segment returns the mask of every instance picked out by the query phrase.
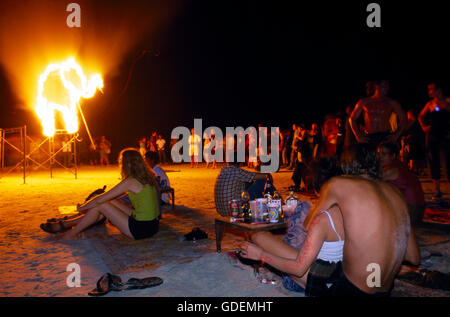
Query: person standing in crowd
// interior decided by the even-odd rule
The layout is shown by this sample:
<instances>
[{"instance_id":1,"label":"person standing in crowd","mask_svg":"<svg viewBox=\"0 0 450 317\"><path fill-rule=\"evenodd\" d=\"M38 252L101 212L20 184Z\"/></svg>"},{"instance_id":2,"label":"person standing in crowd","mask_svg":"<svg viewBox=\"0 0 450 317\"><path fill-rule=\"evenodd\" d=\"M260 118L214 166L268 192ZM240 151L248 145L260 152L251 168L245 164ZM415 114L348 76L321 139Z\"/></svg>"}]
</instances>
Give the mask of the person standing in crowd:
<instances>
[{"instance_id":1,"label":"person standing in crowd","mask_svg":"<svg viewBox=\"0 0 450 317\"><path fill-rule=\"evenodd\" d=\"M189 155L191 159L191 167L198 167L201 142L200 135L199 137L196 133L195 135L195 131L192 127L191 131L191 135L190 135L188 140L189 146Z\"/></svg>"},{"instance_id":2,"label":"person standing in crowd","mask_svg":"<svg viewBox=\"0 0 450 317\"><path fill-rule=\"evenodd\" d=\"M406 117L400 104L387 96L389 89L389 85L387 81L383 80L375 83L374 95L364 98L358 101L349 119L350 126L355 136L358 143L368 143L375 149L381 142L386 141L395 143L403 131L406 121ZM399 119L398 127L395 133L391 133L391 124L390 119L393 112ZM363 116L365 128L365 134L361 131L357 123L358 118L362 115Z\"/></svg>"},{"instance_id":3,"label":"person standing in crowd","mask_svg":"<svg viewBox=\"0 0 450 317\"><path fill-rule=\"evenodd\" d=\"M449 100L445 98L442 89L436 86L437 85L433 83L428 85L428 93L431 100L427 103L418 116L418 120L422 128L426 135L426 139L427 155L431 176L435 190L433 196L437 198L443 197L440 188L440 172L441 164L440 155L441 149L444 153L446 162L447 178L450 182L450 109Z\"/></svg>"},{"instance_id":4,"label":"person standing in crowd","mask_svg":"<svg viewBox=\"0 0 450 317\"><path fill-rule=\"evenodd\" d=\"M210 163L211 163L211 158L209 154L210 150L211 143L211 139L206 136L206 133L204 133L204 152L203 157L206 163L206 168L208 168Z\"/></svg>"},{"instance_id":5,"label":"person standing in crowd","mask_svg":"<svg viewBox=\"0 0 450 317\"><path fill-rule=\"evenodd\" d=\"M157 139L156 141L156 145L158 153L160 163L162 164L166 163L166 152L165 147L166 141L163 139L161 134L159 134Z\"/></svg>"},{"instance_id":6,"label":"person standing in crowd","mask_svg":"<svg viewBox=\"0 0 450 317\"><path fill-rule=\"evenodd\" d=\"M311 163L318 157L319 149L321 141L319 131L316 123L313 123L310 130L305 131L299 146L300 155L294 171L291 178L294 182L294 186L289 188L294 191L298 192L303 190L308 192L310 188L310 178L312 175Z\"/></svg>"},{"instance_id":7,"label":"person standing in crowd","mask_svg":"<svg viewBox=\"0 0 450 317\"><path fill-rule=\"evenodd\" d=\"M100 165L104 165L108 166L109 164L109 155L111 152L111 142L104 137L106 136L101 136L99 143L99 151L100 161Z\"/></svg>"},{"instance_id":8,"label":"person standing in crowd","mask_svg":"<svg viewBox=\"0 0 450 317\"><path fill-rule=\"evenodd\" d=\"M205 138L204 145L204 158L206 162L206 168L210 168L209 167L210 162L212 167L214 170L216 167L216 161L214 157L215 153L215 148L216 148L214 140L215 140L215 134L214 130L211 130L211 133L209 138L204 135L204 140ZM211 156L209 154L210 152Z\"/></svg>"},{"instance_id":9,"label":"person standing in crowd","mask_svg":"<svg viewBox=\"0 0 450 317\"><path fill-rule=\"evenodd\" d=\"M299 136L301 129L295 124L292 125L292 129L291 136L292 134L291 148L290 161L288 169L293 170L297 161L298 142L301 140Z\"/></svg>"},{"instance_id":10,"label":"person standing in crowd","mask_svg":"<svg viewBox=\"0 0 450 317\"><path fill-rule=\"evenodd\" d=\"M92 166L97 165L97 151L98 145L94 142L95 143L89 142L88 154L89 164Z\"/></svg>"},{"instance_id":11,"label":"person standing in crowd","mask_svg":"<svg viewBox=\"0 0 450 317\"><path fill-rule=\"evenodd\" d=\"M173 163L181 161L181 158L180 151L174 152L172 152L172 150L174 146L180 140L176 137L172 136L170 142L170 156L172 163Z\"/></svg>"},{"instance_id":12,"label":"person standing in crowd","mask_svg":"<svg viewBox=\"0 0 450 317\"><path fill-rule=\"evenodd\" d=\"M289 165L289 154L288 147L290 147L290 145L291 131L287 129L281 132L282 134L283 139L282 146L281 159L282 157L282 166L284 167L288 167Z\"/></svg>"},{"instance_id":13,"label":"person standing in crowd","mask_svg":"<svg viewBox=\"0 0 450 317\"><path fill-rule=\"evenodd\" d=\"M323 128L324 146L322 154L329 157L335 156L337 152L338 132L339 132L337 124L337 118L333 115L330 114L326 116Z\"/></svg>"},{"instance_id":14,"label":"person standing in crowd","mask_svg":"<svg viewBox=\"0 0 450 317\"><path fill-rule=\"evenodd\" d=\"M63 162L65 167L71 167L72 163L72 142L70 142L70 140L69 136L65 135L64 138L62 142L62 146Z\"/></svg>"},{"instance_id":15,"label":"person standing in crowd","mask_svg":"<svg viewBox=\"0 0 450 317\"><path fill-rule=\"evenodd\" d=\"M147 151L149 151L157 153L157 147L156 145L157 135L156 131L154 131L151 136L147 139Z\"/></svg>"},{"instance_id":16,"label":"person standing in crowd","mask_svg":"<svg viewBox=\"0 0 450 317\"><path fill-rule=\"evenodd\" d=\"M146 139L147 138L143 137L139 140L139 151L144 158L146 153L147 152L146 147Z\"/></svg>"},{"instance_id":17,"label":"person standing in crowd","mask_svg":"<svg viewBox=\"0 0 450 317\"><path fill-rule=\"evenodd\" d=\"M400 157L403 162L408 165L409 169L418 175L423 175L423 170L426 164L425 145L425 135L414 113L414 109L410 109L407 113L407 122L404 133L401 140L401 153Z\"/></svg>"},{"instance_id":18,"label":"person standing in crowd","mask_svg":"<svg viewBox=\"0 0 450 317\"><path fill-rule=\"evenodd\" d=\"M256 169L258 165L258 145L257 134L250 133L248 136L248 150L249 148L248 155L248 165L246 165L250 168ZM250 149L255 149L255 151L250 153Z\"/></svg>"},{"instance_id":19,"label":"person standing in crowd","mask_svg":"<svg viewBox=\"0 0 450 317\"><path fill-rule=\"evenodd\" d=\"M417 176L410 171L404 164L397 159L398 147L392 143L381 143L378 148L378 152L383 173L383 179L397 187L403 194L407 202L411 223L415 227L422 223L422 219L424 215L425 207L425 202L424 193L420 182Z\"/></svg>"}]
</instances>

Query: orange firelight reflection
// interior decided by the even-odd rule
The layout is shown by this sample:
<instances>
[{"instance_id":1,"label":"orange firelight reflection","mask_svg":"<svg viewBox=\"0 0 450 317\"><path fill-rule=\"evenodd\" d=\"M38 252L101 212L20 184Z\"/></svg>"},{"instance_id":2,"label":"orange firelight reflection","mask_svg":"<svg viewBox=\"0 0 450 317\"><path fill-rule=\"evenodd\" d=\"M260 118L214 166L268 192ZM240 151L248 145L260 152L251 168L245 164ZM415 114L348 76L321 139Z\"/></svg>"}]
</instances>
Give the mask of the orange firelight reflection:
<instances>
[{"instance_id":1,"label":"orange firelight reflection","mask_svg":"<svg viewBox=\"0 0 450 317\"><path fill-rule=\"evenodd\" d=\"M50 137L55 134L55 110L61 112L66 131L71 134L78 131L78 122L77 109L81 98L92 98L98 88L100 91L103 87L103 80L99 74L92 75L88 81L80 65L76 62L74 58L70 58L65 61L58 64L50 64L40 76L38 83L38 88L37 103L35 109L43 127L43 134Z\"/></svg>"}]
</instances>

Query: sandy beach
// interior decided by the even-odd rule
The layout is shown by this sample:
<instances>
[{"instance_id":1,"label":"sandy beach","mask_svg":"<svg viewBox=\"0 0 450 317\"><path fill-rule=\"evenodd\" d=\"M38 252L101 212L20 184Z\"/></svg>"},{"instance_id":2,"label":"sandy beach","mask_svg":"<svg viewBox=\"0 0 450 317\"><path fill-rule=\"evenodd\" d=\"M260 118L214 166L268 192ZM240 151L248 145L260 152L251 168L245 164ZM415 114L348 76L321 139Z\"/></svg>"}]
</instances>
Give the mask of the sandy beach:
<instances>
[{"instance_id":1,"label":"sandy beach","mask_svg":"<svg viewBox=\"0 0 450 317\"><path fill-rule=\"evenodd\" d=\"M235 230L226 231L222 243L222 253L216 253L214 218L218 215L214 206L214 183L220 169L193 168L183 165L164 165L172 186L175 190L176 205L173 211L169 206L164 209L159 233L151 238L135 242L124 236L110 224L94 227L83 233L80 239L67 242L55 241L52 236L39 228L39 224L52 217L58 217L65 208L83 202L88 194L104 185L109 189L120 180L117 166L103 167L81 166L76 180L67 170L55 169L51 180L49 171L30 172L24 185L19 173L9 175L0 179L0 276L0 297L86 297L101 275L108 272L118 275L125 281L132 277L140 278L152 276L162 277L164 284L153 288L108 293L111 297L134 296L193 297L281 297L304 296L304 293L294 293L284 289L279 278L275 285L261 284L254 275L252 267L237 260L229 252L244 240L244 234ZM423 255L439 252L442 256L430 256L422 262L422 267L449 273L450 261L449 251L450 235L443 230L430 227L418 231L418 237ZM396 280L393 296L449 296L446 292L407 285L403 282ZM274 183L284 197L287 193L287 187L291 185L291 172L282 170L274 175ZM208 239L195 242L182 241L182 237L197 226L208 234ZM74 262L80 269L80 286L71 287L66 281L73 271L67 271ZM428 199L432 191L430 180L424 179L422 183ZM446 181L442 186L445 194L450 191Z\"/></svg>"}]
</instances>

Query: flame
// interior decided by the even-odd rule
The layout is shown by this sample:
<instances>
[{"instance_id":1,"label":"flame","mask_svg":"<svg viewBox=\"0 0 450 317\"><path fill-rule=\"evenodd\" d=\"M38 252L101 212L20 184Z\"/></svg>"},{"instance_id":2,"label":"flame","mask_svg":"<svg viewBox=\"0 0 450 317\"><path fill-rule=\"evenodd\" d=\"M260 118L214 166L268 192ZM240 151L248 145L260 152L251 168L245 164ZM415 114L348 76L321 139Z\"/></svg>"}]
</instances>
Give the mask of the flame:
<instances>
[{"instance_id":1,"label":"flame","mask_svg":"<svg viewBox=\"0 0 450 317\"><path fill-rule=\"evenodd\" d=\"M81 98L91 98L95 93L97 89L101 90L103 87L103 80L99 74L93 74L88 81L81 67L74 58L70 58L65 61L58 64L52 64L48 65L44 72L40 75L38 83L38 90L37 103L35 110L40 120L43 127L43 134L50 137L55 134L55 110L60 111L66 128L67 132L71 134L78 131L78 126L77 107ZM53 96L48 96L48 94L44 94L45 85L49 78L55 75L65 89L62 93L59 89L53 89ZM54 97L56 94L67 93L68 95L65 101L61 101ZM77 85L74 84L74 78L68 79L68 75L72 73L72 78L75 71L76 79L80 83Z\"/></svg>"}]
</instances>

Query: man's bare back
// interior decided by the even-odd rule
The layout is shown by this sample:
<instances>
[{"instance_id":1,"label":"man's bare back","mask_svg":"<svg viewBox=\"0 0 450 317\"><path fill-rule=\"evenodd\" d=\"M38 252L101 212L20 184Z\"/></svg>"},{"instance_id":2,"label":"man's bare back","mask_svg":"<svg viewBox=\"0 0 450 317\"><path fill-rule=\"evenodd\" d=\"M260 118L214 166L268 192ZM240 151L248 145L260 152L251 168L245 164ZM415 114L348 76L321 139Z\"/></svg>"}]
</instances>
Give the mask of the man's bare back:
<instances>
[{"instance_id":1,"label":"man's bare back","mask_svg":"<svg viewBox=\"0 0 450 317\"><path fill-rule=\"evenodd\" d=\"M389 184L384 182L366 179L354 176L336 178L334 185L339 196L338 203L344 218L344 226L346 233L346 240L344 248L344 256L343 269L348 279L356 286L367 293L372 293L389 290L405 256L407 247L410 228L407 206L399 191ZM372 263L379 265L381 274L381 282L380 287L369 287L366 280L371 271L366 271Z\"/></svg>"},{"instance_id":2,"label":"man's bare back","mask_svg":"<svg viewBox=\"0 0 450 317\"><path fill-rule=\"evenodd\" d=\"M345 237L343 268L344 275L352 284L362 291L369 294L385 292L390 290L395 276L398 272L407 252L408 244L412 244L408 253L418 257L417 243L409 243L410 233L410 223L406 204L400 192L390 184L380 181L358 176L343 176L334 178L325 186L322 200L317 203L321 206L315 210L325 209L335 204L339 206L344 220ZM380 284L376 286L368 283L368 278L374 267L380 267Z\"/></svg>"}]
</instances>

